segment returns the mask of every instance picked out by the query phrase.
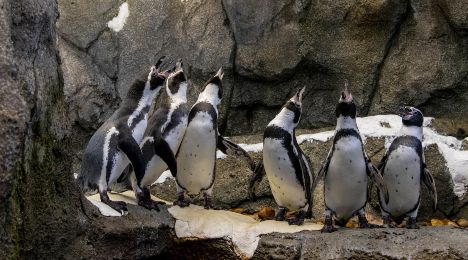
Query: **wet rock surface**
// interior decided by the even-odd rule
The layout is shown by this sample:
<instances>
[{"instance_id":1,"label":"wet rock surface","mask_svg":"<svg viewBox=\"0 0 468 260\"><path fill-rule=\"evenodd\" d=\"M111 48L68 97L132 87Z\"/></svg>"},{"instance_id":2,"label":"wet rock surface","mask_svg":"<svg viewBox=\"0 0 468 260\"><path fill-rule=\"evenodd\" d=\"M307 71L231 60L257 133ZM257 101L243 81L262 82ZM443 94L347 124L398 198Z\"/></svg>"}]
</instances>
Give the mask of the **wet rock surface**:
<instances>
[{"instance_id":1,"label":"wet rock surface","mask_svg":"<svg viewBox=\"0 0 468 260\"><path fill-rule=\"evenodd\" d=\"M270 234L262 236L258 247L252 259L366 259L464 259L468 257L465 242L468 238L468 231L464 229L446 227L430 228L422 228L418 230L396 229L340 229L337 233L325 234L318 232L302 232L291 235L277 234Z\"/></svg>"}]
</instances>

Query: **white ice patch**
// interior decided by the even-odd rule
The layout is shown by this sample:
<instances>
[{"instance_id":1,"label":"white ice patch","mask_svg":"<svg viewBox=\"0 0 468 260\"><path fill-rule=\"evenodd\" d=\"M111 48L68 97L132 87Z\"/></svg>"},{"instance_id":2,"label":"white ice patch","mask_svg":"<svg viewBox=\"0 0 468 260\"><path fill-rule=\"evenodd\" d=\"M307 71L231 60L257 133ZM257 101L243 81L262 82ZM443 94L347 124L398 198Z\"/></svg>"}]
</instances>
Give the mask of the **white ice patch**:
<instances>
[{"instance_id":1,"label":"white ice patch","mask_svg":"<svg viewBox=\"0 0 468 260\"><path fill-rule=\"evenodd\" d=\"M454 184L454 192L459 198L463 198L467 190L468 186L468 151L461 151L450 147L446 144L442 143L438 143L438 148L444 157L447 162L447 166L452 176Z\"/></svg>"},{"instance_id":2,"label":"white ice patch","mask_svg":"<svg viewBox=\"0 0 468 260\"><path fill-rule=\"evenodd\" d=\"M171 173L170 170L165 170L167 171L164 171L161 175L154 183L155 184L161 184L165 182L169 179L174 179L174 178Z\"/></svg>"},{"instance_id":3,"label":"white ice patch","mask_svg":"<svg viewBox=\"0 0 468 260\"><path fill-rule=\"evenodd\" d=\"M94 205L95 205L103 216L114 216L119 217L123 215L119 212L113 209L105 203L101 202L99 193L85 197ZM119 193L115 193L109 192L108 194L109 198L113 201L123 201L128 204L137 205L139 205L138 204L135 197L135 193L132 191L124 191L126 192ZM167 204L173 204L168 202L155 197L155 196L151 195L151 199L155 200L156 201L161 201Z\"/></svg>"},{"instance_id":4,"label":"white ice patch","mask_svg":"<svg viewBox=\"0 0 468 260\"><path fill-rule=\"evenodd\" d=\"M303 226L290 225L285 221L276 221L270 220L259 222L248 216L228 211L220 210L206 210L199 206L191 205L190 207L182 208L175 206L171 207L169 211L176 220L175 225L176 235L180 238L203 238L207 239L220 238L230 239L240 254L248 258L252 257L258 245L260 239L260 235L274 232L287 233L294 233L306 230L320 230L322 225L313 223L306 221Z\"/></svg>"},{"instance_id":5,"label":"white ice patch","mask_svg":"<svg viewBox=\"0 0 468 260\"><path fill-rule=\"evenodd\" d=\"M107 25L109 28L116 32L118 32L123 29L124 26L128 17L129 17L129 6L127 2L125 2L120 6L118 15L108 22Z\"/></svg>"}]
</instances>

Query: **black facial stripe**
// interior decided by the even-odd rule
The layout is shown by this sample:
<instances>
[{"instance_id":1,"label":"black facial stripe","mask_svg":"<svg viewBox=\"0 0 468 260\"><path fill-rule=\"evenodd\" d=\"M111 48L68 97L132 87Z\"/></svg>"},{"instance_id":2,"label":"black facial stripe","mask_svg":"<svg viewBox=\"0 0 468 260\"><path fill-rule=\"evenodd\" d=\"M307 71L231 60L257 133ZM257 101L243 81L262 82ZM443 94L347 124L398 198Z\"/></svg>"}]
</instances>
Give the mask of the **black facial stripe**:
<instances>
[{"instance_id":1,"label":"black facial stripe","mask_svg":"<svg viewBox=\"0 0 468 260\"><path fill-rule=\"evenodd\" d=\"M301 107L296 105L294 102L290 101L289 101L283 106L294 113L294 117L293 121L296 125L299 122L301 114Z\"/></svg>"},{"instance_id":2,"label":"black facial stripe","mask_svg":"<svg viewBox=\"0 0 468 260\"><path fill-rule=\"evenodd\" d=\"M340 139L344 137L351 136L355 137L356 138L362 142L362 140L360 135L355 129L351 129L345 128L347 129L341 129L337 131L334 137L334 141L333 142L334 144Z\"/></svg>"},{"instance_id":3,"label":"black facial stripe","mask_svg":"<svg viewBox=\"0 0 468 260\"><path fill-rule=\"evenodd\" d=\"M423 119L423 115L418 111L415 111L411 117L409 118L411 119L402 119L403 124L407 126L413 126L422 127L424 118Z\"/></svg>"},{"instance_id":4,"label":"black facial stripe","mask_svg":"<svg viewBox=\"0 0 468 260\"><path fill-rule=\"evenodd\" d=\"M283 146L286 150L288 154L288 157L293 166L295 170L296 178L304 188L304 183L303 181L300 163L300 158L294 154L292 136L285 130L277 126L268 126L265 130L263 139L265 140L266 138L275 139L281 140Z\"/></svg>"},{"instance_id":5,"label":"black facial stripe","mask_svg":"<svg viewBox=\"0 0 468 260\"><path fill-rule=\"evenodd\" d=\"M160 86L162 86L166 78L162 76L151 76L150 81L150 88L151 90L155 89Z\"/></svg>"},{"instance_id":6,"label":"black facial stripe","mask_svg":"<svg viewBox=\"0 0 468 260\"><path fill-rule=\"evenodd\" d=\"M355 118L356 116L356 106L353 101L349 103L347 102L339 102L336 108L336 116L337 118L341 115L345 117L350 116L348 117Z\"/></svg>"},{"instance_id":7,"label":"black facial stripe","mask_svg":"<svg viewBox=\"0 0 468 260\"><path fill-rule=\"evenodd\" d=\"M398 136L392 143L389 149L388 154L389 154L400 147L400 146L404 146L411 147L415 149L417 154L421 157L422 155L422 145L421 141L417 138L413 136Z\"/></svg>"},{"instance_id":8,"label":"black facial stripe","mask_svg":"<svg viewBox=\"0 0 468 260\"><path fill-rule=\"evenodd\" d=\"M198 112L207 112L211 117L213 121L214 128L217 129L217 114L215 109L212 104L211 104L207 102L201 102L197 104L190 110L188 121L189 124Z\"/></svg>"},{"instance_id":9,"label":"black facial stripe","mask_svg":"<svg viewBox=\"0 0 468 260\"><path fill-rule=\"evenodd\" d=\"M186 80L185 76L183 72L181 72L176 75L170 78L168 85L169 89L172 94L176 94L179 90L180 84Z\"/></svg>"}]
</instances>

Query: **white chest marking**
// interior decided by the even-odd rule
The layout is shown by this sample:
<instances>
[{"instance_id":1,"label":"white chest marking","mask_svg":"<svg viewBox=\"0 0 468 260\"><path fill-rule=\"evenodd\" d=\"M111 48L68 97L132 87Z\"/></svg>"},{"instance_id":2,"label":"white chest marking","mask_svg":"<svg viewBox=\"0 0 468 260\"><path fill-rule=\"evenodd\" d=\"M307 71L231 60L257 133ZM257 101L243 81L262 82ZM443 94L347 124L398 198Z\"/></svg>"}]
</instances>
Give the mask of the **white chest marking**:
<instances>
[{"instance_id":1,"label":"white chest marking","mask_svg":"<svg viewBox=\"0 0 468 260\"><path fill-rule=\"evenodd\" d=\"M139 122L137 124L132 131L132 135L136 142L139 143L140 143L143 138L145 132L147 127L148 122L147 118L147 114L145 114L143 119Z\"/></svg>"},{"instance_id":2,"label":"white chest marking","mask_svg":"<svg viewBox=\"0 0 468 260\"><path fill-rule=\"evenodd\" d=\"M367 198L367 184L368 182L365 162L362 150L362 143L356 137L350 136L340 138L336 143L325 180L325 200L326 204L331 210L335 212L337 217L341 219L346 219L352 216L358 210L366 204Z\"/></svg>"},{"instance_id":3,"label":"white chest marking","mask_svg":"<svg viewBox=\"0 0 468 260\"><path fill-rule=\"evenodd\" d=\"M210 185L214 177L214 172L217 136L216 129L214 129L212 119L209 113L205 112L198 112L189 124L186 130L185 135L181 143L177 159L178 167L177 182L190 194L198 194L201 190L210 188Z\"/></svg>"},{"instance_id":4,"label":"white chest marking","mask_svg":"<svg viewBox=\"0 0 468 260\"><path fill-rule=\"evenodd\" d=\"M141 182L142 186L148 186L154 183L161 175L167 168L166 164L158 155L154 155L148 163L146 170L145 175ZM187 127L187 117L183 117L179 125L174 128L168 133L164 139L169 145L173 153L176 154L178 150L186 129ZM153 141L153 137L146 137L142 142L140 146L143 146L145 142L149 141Z\"/></svg>"},{"instance_id":5,"label":"white chest marking","mask_svg":"<svg viewBox=\"0 0 468 260\"><path fill-rule=\"evenodd\" d=\"M105 137L105 139L103 149L103 157L100 180L99 186L101 190L101 192L107 189L106 176L106 172L109 159L113 158L109 158L110 146L110 142L112 137L119 134L119 132L115 127L111 127L108 131Z\"/></svg>"},{"instance_id":6,"label":"white chest marking","mask_svg":"<svg viewBox=\"0 0 468 260\"><path fill-rule=\"evenodd\" d=\"M281 140L267 138L264 139L263 158L265 169L270 185L275 200L279 206L286 207L291 210L298 210L300 209L307 210L308 205L304 189L297 179L295 170L288 156L287 150L283 146Z\"/></svg>"},{"instance_id":7,"label":"white chest marking","mask_svg":"<svg viewBox=\"0 0 468 260\"><path fill-rule=\"evenodd\" d=\"M387 186L389 194L389 202L387 205L382 198L382 194L380 194L384 210L388 212L393 216L397 217L409 212L418 202L420 191L421 164L420 159L415 150L410 147L400 146L398 148L390 153L384 170L384 180Z\"/></svg>"}]
</instances>

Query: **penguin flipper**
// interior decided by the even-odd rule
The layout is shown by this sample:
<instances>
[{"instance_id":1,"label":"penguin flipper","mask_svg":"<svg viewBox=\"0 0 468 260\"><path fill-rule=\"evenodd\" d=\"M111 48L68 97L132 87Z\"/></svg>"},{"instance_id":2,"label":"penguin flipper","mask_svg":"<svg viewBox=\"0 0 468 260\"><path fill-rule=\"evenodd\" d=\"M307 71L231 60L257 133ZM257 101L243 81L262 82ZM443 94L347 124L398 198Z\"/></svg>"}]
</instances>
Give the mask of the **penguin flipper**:
<instances>
[{"instance_id":1,"label":"penguin flipper","mask_svg":"<svg viewBox=\"0 0 468 260\"><path fill-rule=\"evenodd\" d=\"M249 182L248 193L248 197L253 201L255 201L255 193L260 183L265 175L266 175L263 164L262 162L256 163L248 153L242 148L238 145L218 134L217 148L224 153L230 155L235 155L239 156L246 162L253 173L254 173Z\"/></svg>"},{"instance_id":2,"label":"penguin flipper","mask_svg":"<svg viewBox=\"0 0 468 260\"><path fill-rule=\"evenodd\" d=\"M372 164L372 163L366 156L367 166L367 172L369 179L370 177L371 182L375 184L382 193L383 191L385 203L386 202L387 204L389 201L389 193L382 175L378 168Z\"/></svg>"},{"instance_id":3,"label":"penguin flipper","mask_svg":"<svg viewBox=\"0 0 468 260\"><path fill-rule=\"evenodd\" d=\"M424 164L424 168L422 172L422 177L421 179L424 183L426 187L427 187L433 198L433 211L436 211L437 207L438 200L437 195L436 187L434 179L432 175L425 165Z\"/></svg>"},{"instance_id":4,"label":"penguin flipper","mask_svg":"<svg viewBox=\"0 0 468 260\"><path fill-rule=\"evenodd\" d=\"M309 176L306 163L307 162L305 158L306 156L302 154L301 153L301 157L299 158L302 174L304 186L304 189L306 193L306 199L309 204L309 206L306 214L310 219L312 216L312 203L313 205L312 196L312 189L313 189L311 181L312 181Z\"/></svg>"},{"instance_id":5,"label":"penguin flipper","mask_svg":"<svg viewBox=\"0 0 468 260\"><path fill-rule=\"evenodd\" d=\"M241 156L242 159L248 164L249 168L253 171L255 170L256 165L254 161L250 155L242 148L240 146L229 140L220 135L218 135L217 148L227 155L232 155Z\"/></svg>"},{"instance_id":6,"label":"penguin flipper","mask_svg":"<svg viewBox=\"0 0 468 260\"><path fill-rule=\"evenodd\" d=\"M137 181L137 185L140 186L140 182L144 175L145 171L146 163L144 159L143 154L136 140L132 137L131 133L124 135L120 135L118 146L121 151L127 156L131 163L136 175Z\"/></svg>"},{"instance_id":7,"label":"penguin flipper","mask_svg":"<svg viewBox=\"0 0 468 260\"><path fill-rule=\"evenodd\" d=\"M154 138L154 148L155 154L159 156L167 165L173 177L177 177L177 162L174 154L168 143L161 137L158 137Z\"/></svg>"}]
</instances>

